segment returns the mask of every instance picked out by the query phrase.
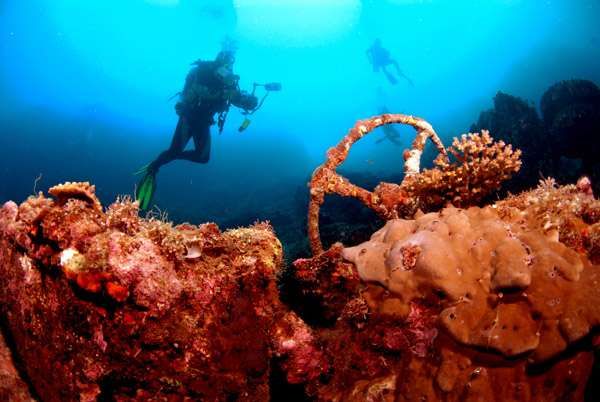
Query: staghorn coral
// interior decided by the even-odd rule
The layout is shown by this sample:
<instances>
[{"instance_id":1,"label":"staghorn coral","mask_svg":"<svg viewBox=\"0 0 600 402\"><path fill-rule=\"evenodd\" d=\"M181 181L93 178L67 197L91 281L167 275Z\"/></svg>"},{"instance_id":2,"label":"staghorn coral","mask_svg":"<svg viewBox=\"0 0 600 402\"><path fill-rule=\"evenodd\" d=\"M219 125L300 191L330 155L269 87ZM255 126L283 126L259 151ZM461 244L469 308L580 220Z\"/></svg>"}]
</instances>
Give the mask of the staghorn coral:
<instances>
[{"instance_id":1,"label":"staghorn coral","mask_svg":"<svg viewBox=\"0 0 600 402\"><path fill-rule=\"evenodd\" d=\"M511 146L502 142L494 143L488 132L484 131L480 134L463 135L460 140L456 139L447 151L431 125L422 119L400 114L384 114L357 123L341 141L337 146L328 150L326 161L314 171L310 184L310 199L308 217L308 233L312 252L316 255L323 252L319 231L319 212L326 194L333 193L344 196L357 198L384 219L393 219L402 216L410 216L418 209L428 209L438 207L447 202L453 202L460 206L476 203L495 189L505 180L520 169L520 150L513 151ZM371 192L355 185L336 173L336 169L346 158L352 145L366 134L379 126L392 123L401 123L413 126L417 133L411 149L404 152L404 163L405 177L401 184L381 183ZM435 160L435 168L420 172L420 158L427 139L431 139L440 154ZM457 161L453 163L448 158L449 151Z\"/></svg>"},{"instance_id":2,"label":"staghorn coral","mask_svg":"<svg viewBox=\"0 0 600 402\"><path fill-rule=\"evenodd\" d=\"M473 205L479 203L491 191L500 187L502 183L510 178L521 167L520 150L513 151L512 147L502 141L494 142L488 131L484 130L480 133L463 135L460 139L455 139L447 151L456 159L458 163L448 163L446 159L438 157L434 161L435 168L425 170L419 174L407 177L401 186L418 200L418 207L427 210L440 207L449 202L458 207Z\"/></svg>"},{"instance_id":3,"label":"staghorn coral","mask_svg":"<svg viewBox=\"0 0 600 402\"><path fill-rule=\"evenodd\" d=\"M136 216L137 204L126 200L119 201L104 213L94 200L93 185L70 183L54 192L56 202L39 197L30 199L20 206L8 202L0 210L0 310L14 342L14 352L22 363L31 386L44 401L143 400L228 400L264 401L269 399L269 376L271 355L288 371L290 382L313 380L328 363L310 328L280 304L275 279L282 262L282 249L270 226L264 223L223 232L214 224L173 226L157 219L144 220ZM24 214L27 220L20 220L18 210L37 210L41 204L44 214Z\"/></svg>"}]
</instances>

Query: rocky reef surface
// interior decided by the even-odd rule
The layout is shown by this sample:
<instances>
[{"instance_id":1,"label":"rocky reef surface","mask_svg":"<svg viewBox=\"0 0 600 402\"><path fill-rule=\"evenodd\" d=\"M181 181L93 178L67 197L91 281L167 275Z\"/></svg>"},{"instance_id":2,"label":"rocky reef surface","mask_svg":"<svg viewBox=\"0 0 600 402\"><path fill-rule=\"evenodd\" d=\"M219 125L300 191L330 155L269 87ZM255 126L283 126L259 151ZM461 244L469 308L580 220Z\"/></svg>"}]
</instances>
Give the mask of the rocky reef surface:
<instances>
[{"instance_id":1,"label":"rocky reef surface","mask_svg":"<svg viewBox=\"0 0 600 402\"><path fill-rule=\"evenodd\" d=\"M0 313L7 342L0 344L0 397L6 400L77 401L255 401L278 400L364 401L582 401L596 397L593 380L600 320L600 202L594 198L590 179L583 177L574 185L559 186L549 178L534 189L480 206L488 193L521 168L520 152L484 133L464 135L446 149L428 122L411 116L389 114L358 122L315 172L311 181L308 228L313 258L298 259L286 269L280 242L268 223L223 231L213 224L175 226L157 217L139 218L137 203L123 198L104 209L89 183L64 183L19 204L7 201L0 210ZM353 143L378 126L397 122L412 125L418 133L412 148L405 153L405 175L401 184L381 183L370 193L336 173ZM339 242L323 250L319 228L319 208L331 192L359 199L386 222L362 244L348 247ZM419 169L419 158L427 139L434 142L440 154L433 169ZM278 289L278 278L284 276L288 285Z\"/></svg>"},{"instance_id":2,"label":"rocky reef surface","mask_svg":"<svg viewBox=\"0 0 600 402\"><path fill-rule=\"evenodd\" d=\"M536 189L486 207L450 208L405 219L390 220L365 243L346 248L339 244L314 259L296 261L295 274L305 297L318 306L328 321L317 332L334 361L329 382L312 382L308 387L318 400L463 401L519 401L582 400L594 360L591 329L600 325L600 265L600 203L573 186L555 187L553 183L544 183Z\"/></svg>"},{"instance_id":3,"label":"rocky reef surface","mask_svg":"<svg viewBox=\"0 0 600 402\"><path fill-rule=\"evenodd\" d=\"M511 191L521 191L532 187L542 177L552 176L561 182L574 182L581 175L591 176L596 194L600 191L600 167L597 160L600 150L600 88L594 83L588 80L572 79L558 82L548 88L541 98L539 108L542 116L539 116L534 104L514 96L499 91L494 98L494 108L481 112L477 123L471 126L471 131L487 129L498 139L504 140L523 151L523 169L508 186Z\"/></svg>"},{"instance_id":4,"label":"rocky reef surface","mask_svg":"<svg viewBox=\"0 0 600 402\"><path fill-rule=\"evenodd\" d=\"M125 200L116 202L104 212L94 194L94 187L84 183L68 183L50 189L53 199L40 195L32 197L20 205L8 201L0 211L0 296L2 312L27 378L43 401L144 400L268 400L270 361L275 354L284 366L288 359L296 366L290 380L312 378L323 366L321 352L313 348L310 330L279 302L275 279L282 260L281 245L267 224L221 232L214 224L173 226L158 219L138 219L137 203ZM310 359L298 362L298 353L310 354ZM286 340L295 335L293 344Z\"/></svg>"},{"instance_id":5,"label":"rocky reef surface","mask_svg":"<svg viewBox=\"0 0 600 402\"><path fill-rule=\"evenodd\" d=\"M0 400L5 401L11 401L34 402L35 400L31 395L27 385L22 379L17 369L10 349L2 333L0 331Z\"/></svg>"}]
</instances>

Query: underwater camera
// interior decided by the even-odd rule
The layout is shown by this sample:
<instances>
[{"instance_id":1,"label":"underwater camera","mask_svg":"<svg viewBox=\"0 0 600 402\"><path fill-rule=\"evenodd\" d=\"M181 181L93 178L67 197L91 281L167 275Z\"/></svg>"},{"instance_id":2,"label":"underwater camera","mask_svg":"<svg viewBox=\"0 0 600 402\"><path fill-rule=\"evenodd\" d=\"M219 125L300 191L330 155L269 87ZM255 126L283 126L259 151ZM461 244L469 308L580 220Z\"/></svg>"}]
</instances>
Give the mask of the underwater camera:
<instances>
[{"instance_id":1,"label":"underwater camera","mask_svg":"<svg viewBox=\"0 0 600 402\"><path fill-rule=\"evenodd\" d=\"M265 93L258 104L255 108L251 110L245 111L244 115L246 115L246 117L239 127L237 132L242 132L250 125L251 121L247 116L252 114L256 112L263 104L265 100L270 92L274 92L281 91L282 88L281 83L277 82L264 83L264 84L254 82L253 87L252 95L254 95L257 87L261 87L265 89Z\"/></svg>"},{"instance_id":2,"label":"underwater camera","mask_svg":"<svg viewBox=\"0 0 600 402\"><path fill-rule=\"evenodd\" d=\"M271 82L273 83L267 83L263 85L266 91L281 91L282 88L281 83L275 82Z\"/></svg>"}]
</instances>

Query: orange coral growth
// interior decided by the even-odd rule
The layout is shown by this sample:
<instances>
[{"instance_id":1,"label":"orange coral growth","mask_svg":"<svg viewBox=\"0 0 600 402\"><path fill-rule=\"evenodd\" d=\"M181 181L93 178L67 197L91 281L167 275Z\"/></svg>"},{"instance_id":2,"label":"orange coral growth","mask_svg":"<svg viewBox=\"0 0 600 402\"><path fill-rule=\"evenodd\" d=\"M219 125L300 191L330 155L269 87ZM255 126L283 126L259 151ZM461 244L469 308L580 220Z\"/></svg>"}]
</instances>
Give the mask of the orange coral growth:
<instances>
[{"instance_id":1,"label":"orange coral growth","mask_svg":"<svg viewBox=\"0 0 600 402\"><path fill-rule=\"evenodd\" d=\"M329 152L327 162L313 173L309 219L310 240L315 257L294 263L294 275L307 301L316 302L327 324L316 331L326 350L333 357L332 370L326 381L311 381L306 388L316 400L456 401L461 400L512 401L561 400L582 401L593 362L593 332L600 324L600 204L592 195L589 179L583 177L577 185L558 187L551 178L541 182L538 188L483 207L473 207L521 167L520 152L502 142L494 142L487 132L460 136L447 151L454 163L443 153L435 160L433 169L408 173L400 184L382 183L372 193L358 188L333 171L345 157L352 141L342 141L343 149ZM318 232L318 211L325 194L332 192L358 198L389 222L367 242L346 249L339 243L322 253ZM341 272L362 279L338 282ZM360 138L364 133L350 132L350 139Z\"/></svg>"},{"instance_id":2,"label":"orange coral growth","mask_svg":"<svg viewBox=\"0 0 600 402\"><path fill-rule=\"evenodd\" d=\"M90 184L89 182L67 182L53 187L48 190L49 194L56 198L59 204L62 204L70 199L79 199L90 203L95 210L101 211L102 207L98 199L95 194L95 186Z\"/></svg>"},{"instance_id":3,"label":"orange coral growth","mask_svg":"<svg viewBox=\"0 0 600 402\"><path fill-rule=\"evenodd\" d=\"M447 151L456 159L457 163L448 163L447 159L438 157L434 160L435 168L425 170L419 174L406 178L401 185L403 189L417 199L418 207L424 209L440 207L449 202L458 207L470 206L480 202L487 194L496 189L521 168L520 150L513 151L512 147L502 141L494 142L488 131L483 130L481 134L472 134L464 135L459 139L455 139Z\"/></svg>"},{"instance_id":4,"label":"orange coral growth","mask_svg":"<svg viewBox=\"0 0 600 402\"><path fill-rule=\"evenodd\" d=\"M298 260L296 279L313 295L328 294L319 298L322 315L335 325L320 328L317 332L327 352L333 356L332 373L326 382L312 381L307 388L316 400L359 400L366 397L388 398L395 401L427 399L433 401L480 400L493 401L582 400L593 362L593 331L600 326L600 268L595 260L597 249L591 246L590 235L597 234L597 209L600 205L581 185L557 187L552 180L545 180L538 188L506 199L489 206L463 209L448 206L437 212L417 213L414 219L392 219L367 242L343 249L339 244L310 260ZM356 272L363 282L344 287L331 286L336 272ZM316 274L322 284L321 291L313 284Z\"/></svg>"},{"instance_id":5,"label":"orange coral growth","mask_svg":"<svg viewBox=\"0 0 600 402\"><path fill-rule=\"evenodd\" d=\"M400 114L384 114L363 121L359 121L337 145L327 151L327 160L314 171L310 184L310 200L308 216L308 231L311 247L315 255L323 251L319 236L319 230L318 226L320 205L324 202L325 195L331 193L357 198L374 210L383 217L388 219L397 217L397 212L395 207L405 199L405 194L395 185L389 185L381 188L383 203L377 194L377 190L373 193L352 184L336 173L336 169L347 157L351 146L365 135L380 126L393 123L400 123L410 125L418 132L412 145L412 149L404 154L406 175L411 175L419 172L420 158L427 139L430 138L442 155L446 155L445 149L439 138L429 123L422 119ZM389 197L390 192L395 196ZM394 201L390 202L391 197Z\"/></svg>"},{"instance_id":6,"label":"orange coral growth","mask_svg":"<svg viewBox=\"0 0 600 402\"><path fill-rule=\"evenodd\" d=\"M328 150L326 162L314 171L310 184L310 201L308 215L308 233L311 246L314 256L324 251L319 236L319 211L326 194L334 193L343 196L356 198L373 210L384 219L392 219L413 214L418 208L427 209L441 206L449 201L458 206L472 205L497 188L505 180L520 169L520 151L513 151L511 146L501 141L495 143L487 131L477 134L463 135L460 140L456 139L447 151L429 123L419 118L397 114L383 114L357 123L337 146ZM381 183L371 192L355 185L336 173L336 168L345 160L352 145L365 135L377 127L392 123L399 123L411 125L416 129L417 135L410 150L405 151L405 178L401 184ZM425 143L429 137L436 146L439 154L435 161L436 168L420 171L420 159ZM448 153L452 154L457 162L449 162Z\"/></svg>"},{"instance_id":7,"label":"orange coral growth","mask_svg":"<svg viewBox=\"0 0 600 402\"><path fill-rule=\"evenodd\" d=\"M10 316L7 329L15 340L14 351L22 362L33 389L46 400L79 401L83 394L88 401L100 398L124 400L146 399L193 400L268 400L271 357L274 352L290 375L290 380L300 382L318 377L327 363L309 327L280 303L275 280L283 261L282 246L267 223L221 232L215 224L173 226L159 219L142 219L137 216L137 204L127 199L119 200L104 213L93 193L93 185L69 183L52 189L56 202L40 196L31 198L19 206L9 202L0 209L0 308L4 317Z\"/></svg>"},{"instance_id":8,"label":"orange coral growth","mask_svg":"<svg viewBox=\"0 0 600 402\"><path fill-rule=\"evenodd\" d=\"M0 399L4 401L35 402L35 401L31 396L27 384L21 379L14 363L14 358L8 345L4 338L4 335L0 331Z\"/></svg>"},{"instance_id":9,"label":"orange coral growth","mask_svg":"<svg viewBox=\"0 0 600 402\"><path fill-rule=\"evenodd\" d=\"M288 383L300 386L315 400L457 401L462 400L511 401L560 400L582 401L599 338L592 333L600 324L600 204L593 196L588 178L573 186L559 187L549 178L537 188L484 207L472 206L520 168L520 152L501 142L494 142L487 132L461 136L446 150L428 122L411 116L383 115L359 122L327 156L327 161L312 174L309 213L309 235L315 258L296 260L290 274L296 281L298 298L309 302L293 313L280 303L276 280L283 262L283 250L268 222L222 232L215 224L173 226L163 218L139 219L137 202L121 198L104 212L89 183L70 183L52 188L53 200L38 194L19 206L9 201L0 210L0 308L32 387L47 400L151 400L268 400L272 391L269 377L275 362ZM376 127L391 123L409 124L418 131L411 150L405 152L405 177L401 184L381 183L370 193L335 173L354 143ZM365 243L346 248L339 242L323 253L318 230L319 207L329 192L357 198L389 221ZM433 169L420 171L420 157L428 137L440 152Z\"/></svg>"},{"instance_id":10,"label":"orange coral growth","mask_svg":"<svg viewBox=\"0 0 600 402\"><path fill-rule=\"evenodd\" d=\"M45 197L40 192L37 197L33 196L29 197L26 201L19 206L19 219L25 223L29 225L35 225L39 220L43 218L53 205L54 204L52 200Z\"/></svg>"},{"instance_id":11,"label":"orange coral growth","mask_svg":"<svg viewBox=\"0 0 600 402\"><path fill-rule=\"evenodd\" d=\"M390 221L366 243L343 250L343 257L355 263L363 281L376 281L395 294L407 304L428 294L439 294L447 305L440 315L441 322L456 339L463 343L494 349L508 356L531 352L536 360L551 358L587 333L591 327L600 323L600 290L596 291L593 284L600 281L600 271L593 269L590 261L576 249L555 240L551 233L531 230L533 225L523 225L519 216L535 216L534 207L527 211L510 214L514 219L500 219L498 209L507 217L509 205L517 203L517 199L509 199L494 207L461 209L447 208L438 213L430 213L418 217L413 221ZM572 199L563 196L561 204L573 203ZM563 207L562 214L569 213ZM508 291L510 297L503 295Z\"/></svg>"},{"instance_id":12,"label":"orange coral growth","mask_svg":"<svg viewBox=\"0 0 600 402\"><path fill-rule=\"evenodd\" d=\"M106 285L106 289L108 294L114 299L119 302L122 302L126 300L129 295L128 289L125 287L117 283L113 282L108 282Z\"/></svg>"}]
</instances>

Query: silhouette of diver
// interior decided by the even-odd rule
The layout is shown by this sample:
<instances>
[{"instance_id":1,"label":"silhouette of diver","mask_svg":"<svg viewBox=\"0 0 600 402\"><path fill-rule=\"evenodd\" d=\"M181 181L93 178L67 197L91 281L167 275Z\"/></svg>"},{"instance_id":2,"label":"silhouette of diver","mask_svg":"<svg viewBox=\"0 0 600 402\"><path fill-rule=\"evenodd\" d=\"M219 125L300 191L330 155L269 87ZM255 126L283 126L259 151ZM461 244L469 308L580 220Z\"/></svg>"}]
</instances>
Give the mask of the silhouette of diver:
<instances>
[{"instance_id":1,"label":"silhouette of diver","mask_svg":"<svg viewBox=\"0 0 600 402\"><path fill-rule=\"evenodd\" d=\"M396 60L391 57L389 51L381 46L381 41L378 37L366 51L369 60L373 67L374 72L382 71L390 83L394 85L397 84L397 80L392 73L387 70L387 66L391 64L395 67L397 74L406 80L412 87L414 85L411 79L402 72Z\"/></svg>"},{"instance_id":2,"label":"silhouette of diver","mask_svg":"<svg viewBox=\"0 0 600 402\"><path fill-rule=\"evenodd\" d=\"M219 132L222 131L230 105L234 105L248 114L257 109L258 103L257 97L239 88L239 76L233 73L233 66L235 59L234 50L221 50L214 61L205 61L199 60L193 63L194 67L188 73L183 90L179 93L180 99L175 106L179 119L169 148L161 153L157 158L138 172L146 174L139 183L136 192L136 198L140 203L140 210L146 210L149 206L154 193L156 182L155 178L160 167L177 159L187 160L198 163L205 163L209 162L211 141L210 134L210 127L215 123L214 115L218 114L217 120ZM194 150L184 150L186 145L192 137L194 141Z\"/></svg>"},{"instance_id":3,"label":"silhouette of diver","mask_svg":"<svg viewBox=\"0 0 600 402\"><path fill-rule=\"evenodd\" d=\"M384 136L377 140L376 139L376 144L379 144L386 140L388 140L397 146L402 146L402 143L400 139L400 133L395 126L390 124L386 124L381 127L383 131ZM379 114L385 114L390 113L386 106L380 108Z\"/></svg>"}]
</instances>

